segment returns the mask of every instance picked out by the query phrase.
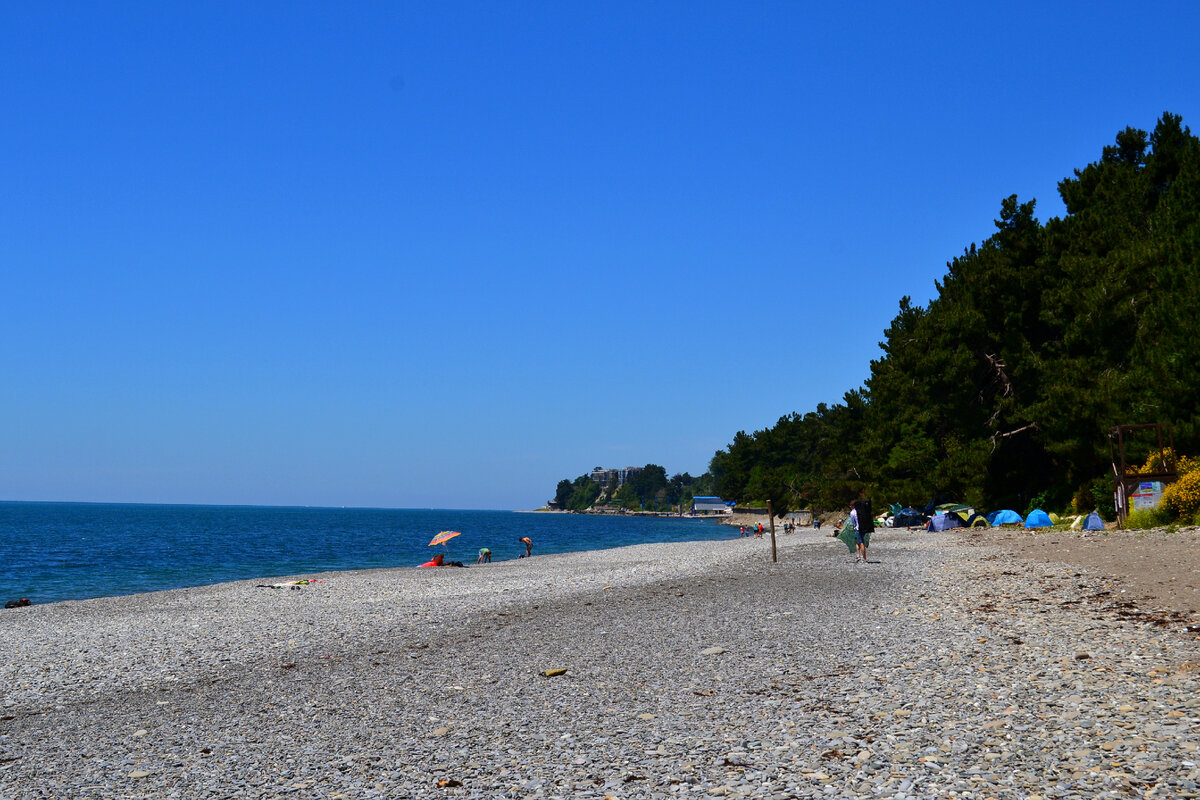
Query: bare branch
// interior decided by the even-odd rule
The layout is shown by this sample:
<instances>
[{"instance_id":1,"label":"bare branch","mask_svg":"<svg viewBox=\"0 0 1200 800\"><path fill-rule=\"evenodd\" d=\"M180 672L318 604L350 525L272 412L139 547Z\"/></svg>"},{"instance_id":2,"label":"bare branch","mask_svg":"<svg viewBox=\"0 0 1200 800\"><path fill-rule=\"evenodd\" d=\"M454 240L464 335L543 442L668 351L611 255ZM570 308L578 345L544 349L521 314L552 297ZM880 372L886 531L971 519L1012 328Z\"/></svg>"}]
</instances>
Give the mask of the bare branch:
<instances>
[{"instance_id":1,"label":"bare branch","mask_svg":"<svg viewBox=\"0 0 1200 800\"><path fill-rule=\"evenodd\" d=\"M1030 423L1022 427L1005 433L997 432L993 434L991 438L992 444L992 453L995 450L998 443L997 439L1006 439L1029 430L1040 430L1039 426L1035 423Z\"/></svg>"},{"instance_id":2,"label":"bare branch","mask_svg":"<svg viewBox=\"0 0 1200 800\"><path fill-rule=\"evenodd\" d=\"M984 354L984 358L989 364L994 374L992 383L1001 385L999 396L1004 397L1011 397L1014 393L1014 388L1012 383L1006 372L1007 366L1004 362L1000 361L999 357L994 354ZM983 393L981 389L980 396L980 400L983 401Z\"/></svg>"}]
</instances>

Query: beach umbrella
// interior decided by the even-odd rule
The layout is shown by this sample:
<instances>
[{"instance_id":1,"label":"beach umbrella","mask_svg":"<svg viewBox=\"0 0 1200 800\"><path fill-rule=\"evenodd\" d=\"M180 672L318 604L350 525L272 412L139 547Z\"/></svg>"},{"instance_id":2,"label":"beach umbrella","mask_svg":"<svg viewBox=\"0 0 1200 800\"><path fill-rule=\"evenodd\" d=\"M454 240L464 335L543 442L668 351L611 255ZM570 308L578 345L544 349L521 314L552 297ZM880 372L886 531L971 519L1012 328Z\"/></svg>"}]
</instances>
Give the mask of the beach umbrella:
<instances>
[{"instance_id":1,"label":"beach umbrella","mask_svg":"<svg viewBox=\"0 0 1200 800\"><path fill-rule=\"evenodd\" d=\"M434 546L439 544L443 544L450 539L461 534L461 532L455 531L442 531L430 541L428 546Z\"/></svg>"}]
</instances>

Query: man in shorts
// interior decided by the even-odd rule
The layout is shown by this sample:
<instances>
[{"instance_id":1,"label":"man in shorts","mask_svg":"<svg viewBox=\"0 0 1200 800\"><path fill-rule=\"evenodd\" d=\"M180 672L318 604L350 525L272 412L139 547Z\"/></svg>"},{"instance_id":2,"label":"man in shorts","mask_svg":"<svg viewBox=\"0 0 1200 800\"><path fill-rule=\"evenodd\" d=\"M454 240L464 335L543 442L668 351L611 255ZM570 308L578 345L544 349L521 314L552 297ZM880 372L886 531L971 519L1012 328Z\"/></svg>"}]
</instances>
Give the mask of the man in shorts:
<instances>
[{"instance_id":1,"label":"man in shorts","mask_svg":"<svg viewBox=\"0 0 1200 800\"><path fill-rule=\"evenodd\" d=\"M866 499L859 499L854 502L850 514L851 524L855 531L856 553L856 563L867 563L868 536L874 532L874 524L870 501Z\"/></svg>"}]
</instances>

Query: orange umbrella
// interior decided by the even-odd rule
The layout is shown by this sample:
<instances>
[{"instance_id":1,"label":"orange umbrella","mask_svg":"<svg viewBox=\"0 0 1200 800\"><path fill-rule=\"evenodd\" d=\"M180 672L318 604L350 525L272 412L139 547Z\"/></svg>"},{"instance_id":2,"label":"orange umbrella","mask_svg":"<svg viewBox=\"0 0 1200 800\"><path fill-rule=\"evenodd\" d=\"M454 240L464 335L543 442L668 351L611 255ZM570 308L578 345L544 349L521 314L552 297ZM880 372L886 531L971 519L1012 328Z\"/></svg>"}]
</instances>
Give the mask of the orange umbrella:
<instances>
[{"instance_id":1,"label":"orange umbrella","mask_svg":"<svg viewBox=\"0 0 1200 800\"><path fill-rule=\"evenodd\" d=\"M441 531L434 539L430 541L428 546L432 546L440 544L443 544L450 539L459 535L462 532L454 531Z\"/></svg>"}]
</instances>

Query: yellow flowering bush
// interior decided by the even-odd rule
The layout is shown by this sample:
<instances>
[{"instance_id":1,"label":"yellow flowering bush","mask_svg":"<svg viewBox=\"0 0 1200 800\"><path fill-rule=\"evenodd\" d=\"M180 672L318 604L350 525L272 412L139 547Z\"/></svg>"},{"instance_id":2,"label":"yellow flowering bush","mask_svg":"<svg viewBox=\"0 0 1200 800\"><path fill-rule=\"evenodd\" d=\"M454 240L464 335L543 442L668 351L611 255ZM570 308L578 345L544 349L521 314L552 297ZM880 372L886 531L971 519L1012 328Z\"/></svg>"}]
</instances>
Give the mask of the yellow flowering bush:
<instances>
[{"instance_id":1,"label":"yellow flowering bush","mask_svg":"<svg viewBox=\"0 0 1200 800\"><path fill-rule=\"evenodd\" d=\"M1194 469L1184 474L1175 482L1164 488L1161 504L1176 518L1191 522L1200 512L1200 470Z\"/></svg>"},{"instance_id":2,"label":"yellow flowering bush","mask_svg":"<svg viewBox=\"0 0 1200 800\"><path fill-rule=\"evenodd\" d=\"M1187 456L1176 456L1168 447L1163 453L1168 464L1173 458L1179 479L1164 488L1159 510L1166 512L1172 519L1179 519L1189 523L1200 516L1200 462ZM1159 457L1158 453L1154 453L1147 459L1146 463L1137 470L1137 474L1148 474L1164 471L1167 467Z\"/></svg>"},{"instance_id":3,"label":"yellow flowering bush","mask_svg":"<svg viewBox=\"0 0 1200 800\"><path fill-rule=\"evenodd\" d=\"M1164 458L1160 460L1158 452L1152 453L1144 464L1135 470L1137 474L1147 474L1165 471L1170 462L1174 461L1177 474L1182 476L1196 470L1198 465L1197 461L1187 456L1176 456L1170 447L1163 449Z\"/></svg>"}]
</instances>

